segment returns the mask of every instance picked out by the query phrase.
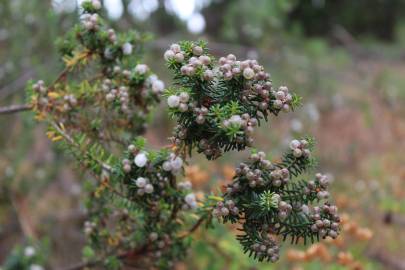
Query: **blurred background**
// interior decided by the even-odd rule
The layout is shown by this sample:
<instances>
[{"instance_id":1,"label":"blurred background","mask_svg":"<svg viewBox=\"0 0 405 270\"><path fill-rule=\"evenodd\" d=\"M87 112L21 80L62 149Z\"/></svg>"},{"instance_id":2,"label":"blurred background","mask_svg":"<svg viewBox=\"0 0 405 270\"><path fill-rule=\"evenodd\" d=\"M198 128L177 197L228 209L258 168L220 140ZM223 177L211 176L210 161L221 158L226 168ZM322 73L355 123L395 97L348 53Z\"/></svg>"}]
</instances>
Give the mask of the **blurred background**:
<instances>
[{"instance_id":1,"label":"blurred background","mask_svg":"<svg viewBox=\"0 0 405 270\"><path fill-rule=\"evenodd\" d=\"M105 11L114 28L121 30L135 29L152 33L154 39L146 45L144 61L170 85L170 75L165 67L162 54L169 45L177 40L205 38L214 55L235 54L239 59L256 58L271 74L275 86L285 85L303 97L303 106L295 112L274 118L256 134L256 145L277 158L291 138L311 134L316 138L320 170L334 178L331 192L343 216L343 233L337 240L309 246L283 244L282 259L275 265L256 263L243 254L234 236L237 228L219 225L216 229L197 233L187 261L175 265L178 269L405 269L405 106L405 1L401 0L248 0L103 0ZM13 250L35 243L37 251L50 261L51 269L59 269L80 260L84 237L82 226L84 220L81 187L84 176L77 173L71 159L54 148L45 135L45 126L34 121L31 112L0 117L0 265ZM28 79L53 80L62 67L54 47L55 39L66 32L78 19L78 0L0 0L0 106L25 103L24 87ZM208 162L198 156L194 156L194 164L187 169L186 177L193 182L195 189L202 191L216 190L232 178L233 167L248 153L229 154L215 162ZM173 123L168 117L163 103L162 110L156 110L146 136L153 147L165 145Z\"/></svg>"}]
</instances>

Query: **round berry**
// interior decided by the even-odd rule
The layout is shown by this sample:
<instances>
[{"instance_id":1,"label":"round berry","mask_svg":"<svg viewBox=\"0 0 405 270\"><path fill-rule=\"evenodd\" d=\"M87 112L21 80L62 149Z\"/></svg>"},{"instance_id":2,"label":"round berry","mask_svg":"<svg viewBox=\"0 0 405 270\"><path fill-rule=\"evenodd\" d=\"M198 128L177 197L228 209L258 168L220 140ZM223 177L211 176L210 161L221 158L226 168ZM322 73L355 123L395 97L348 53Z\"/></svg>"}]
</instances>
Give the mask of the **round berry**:
<instances>
[{"instance_id":1,"label":"round berry","mask_svg":"<svg viewBox=\"0 0 405 270\"><path fill-rule=\"evenodd\" d=\"M175 95L172 95L168 97L167 102L168 106L171 108L175 108L179 106L180 102L180 97L179 97Z\"/></svg>"},{"instance_id":2,"label":"round berry","mask_svg":"<svg viewBox=\"0 0 405 270\"><path fill-rule=\"evenodd\" d=\"M136 166L140 167L144 167L146 164L148 160L146 154L144 153L139 153L139 155L138 153L134 159L134 162Z\"/></svg>"},{"instance_id":3,"label":"round berry","mask_svg":"<svg viewBox=\"0 0 405 270\"><path fill-rule=\"evenodd\" d=\"M249 80L253 78L255 74L254 70L250 68L247 68L243 70L243 75L245 79Z\"/></svg>"}]
</instances>

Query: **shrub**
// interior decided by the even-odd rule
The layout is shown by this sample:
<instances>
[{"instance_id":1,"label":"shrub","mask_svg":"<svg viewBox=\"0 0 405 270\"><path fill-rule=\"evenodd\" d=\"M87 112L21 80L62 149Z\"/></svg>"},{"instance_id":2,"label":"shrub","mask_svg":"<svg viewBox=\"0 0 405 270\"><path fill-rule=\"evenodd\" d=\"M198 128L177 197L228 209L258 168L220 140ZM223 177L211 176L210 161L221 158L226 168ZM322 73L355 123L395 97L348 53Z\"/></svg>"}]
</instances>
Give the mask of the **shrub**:
<instances>
[{"instance_id":1,"label":"shrub","mask_svg":"<svg viewBox=\"0 0 405 270\"><path fill-rule=\"evenodd\" d=\"M269 120L269 116L293 110L300 104L300 97L290 92L286 86L275 87L262 66L255 60L238 61L233 54L217 59L208 53L207 43L186 41L171 45L164 55L168 68L174 72L174 86L166 89L164 85L140 59L143 43L148 37L134 31L120 35L108 27L98 12L100 5L98 0L84 2L82 6L81 23L57 43L66 67L53 83L39 81L28 85L29 105L22 107L34 110L36 119L48 124L48 137L75 158L79 167L93 176L94 181L85 181L87 217L84 227L87 243L83 250L84 262L68 269L76 269L102 265L110 270L135 263L142 268L157 267L161 269L171 268L175 262L184 258L190 245L190 235L202 225L215 226L215 220L240 224L241 235L236 236L245 252L261 261L275 262L279 256L278 238L289 239L294 243L318 240L327 237L336 238L339 232L339 218L336 207L328 202L328 178L320 173L312 180L301 179L301 175L314 167L315 161L311 154L314 144L311 138L294 139L280 162L271 162L262 151L252 150L249 160L240 164L235 170L235 177L223 194L209 194L200 199L193 193L189 182L182 180L185 165L194 150L212 160L219 158L224 152L249 148L254 145L253 136L254 128ZM156 151L150 149L141 135L145 130L149 112L159 101L162 95L167 99L170 115L177 120L170 146Z\"/></svg>"}]
</instances>

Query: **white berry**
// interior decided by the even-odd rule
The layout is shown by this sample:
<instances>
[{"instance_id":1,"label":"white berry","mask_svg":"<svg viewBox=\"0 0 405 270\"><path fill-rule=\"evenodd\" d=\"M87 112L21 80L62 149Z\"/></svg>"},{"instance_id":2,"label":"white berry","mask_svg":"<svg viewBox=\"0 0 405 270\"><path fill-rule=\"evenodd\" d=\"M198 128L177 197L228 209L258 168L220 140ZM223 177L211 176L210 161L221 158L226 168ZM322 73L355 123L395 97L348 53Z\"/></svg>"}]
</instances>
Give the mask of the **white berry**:
<instances>
[{"instance_id":1,"label":"white berry","mask_svg":"<svg viewBox=\"0 0 405 270\"><path fill-rule=\"evenodd\" d=\"M174 58L175 54L172 50L167 50L164 54L164 58L167 62L168 61Z\"/></svg>"},{"instance_id":2,"label":"white berry","mask_svg":"<svg viewBox=\"0 0 405 270\"><path fill-rule=\"evenodd\" d=\"M180 97L179 97L175 95L172 95L168 97L167 102L169 107L171 108L175 108L179 106L180 102Z\"/></svg>"},{"instance_id":3,"label":"white berry","mask_svg":"<svg viewBox=\"0 0 405 270\"><path fill-rule=\"evenodd\" d=\"M153 92L157 93L161 93L164 89L165 85L164 85L163 81L159 80L154 80L152 84L152 88Z\"/></svg>"},{"instance_id":4,"label":"white berry","mask_svg":"<svg viewBox=\"0 0 405 270\"><path fill-rule=\"evenodd\" d=\"M244 78L249 80L253 78L255 74L253 70L254 69L249 68L245 68L247 69L244 69L243 74Z\"/></svg>"},{"instance_id":5,"label":"white berry","mask_svg":"<svg viewBox=\"0 0 405 270\"><path fill-rule=\"evenodd\" d=\"M139 167L144 167L146 164L148 160L146 154L144 153L141 153L137 154L134 160L135 165Z\"/></svg>"},{"instance_id":6,"label":"white berry","mask_svg":"<svg viewBox=\"0 0 405 270\"><path fill-rule=\"evenodd\" d=\"M133 46L128 42L127 42L123 44L122 49L124 55L128 55L132 54L133 48Z\"/></svg>"},{"instance_id":7,"label":"white berry","mask_svg":"<svg viewBox=\"0 0 405 270\"><path fill-rule=\"evenodd\" d=\"M174 170L178 170L182 168L183 162L183 160L179 157L174 158L171 162L171 165Z\"/></svg>"},{"instance_id":8,"label":"white berry","mask_svg":"<svg viewBox=\"0 0 405 270\"><path fill-rule=\"evenodd\" d=\"M147 182L147 180L146 179L142 177L138 177L136 180L136 182L135 182L137 187L141 188L145 187L145 186Z\"/></svg>"},{"instance_id":9,"label":"white berry","mask_svg":"<svg viewBox=\"0 0 405 270\"><path fill-rule=\"evenodd\" d=\"M136 64L134 71L135 69L135 72L141 75L145 74L148 70L148 66L144 64L138 64L137 66Z\"/></svg>"}]
</instances>

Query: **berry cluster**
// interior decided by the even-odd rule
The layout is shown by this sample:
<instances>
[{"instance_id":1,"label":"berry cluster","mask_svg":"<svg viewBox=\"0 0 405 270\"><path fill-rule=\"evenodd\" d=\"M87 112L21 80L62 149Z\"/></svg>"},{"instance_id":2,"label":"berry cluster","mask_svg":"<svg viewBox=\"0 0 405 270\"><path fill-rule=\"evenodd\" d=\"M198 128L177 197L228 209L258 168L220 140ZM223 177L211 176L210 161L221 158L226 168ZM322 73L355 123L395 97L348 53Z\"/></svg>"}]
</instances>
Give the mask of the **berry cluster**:
<instances>
[{"instance_id":1,"label":"berry cluster","mask_svg":"<svg viewBox=\"0 0 405 270\"><path fill-rule=\"evenodd\" d=\"M163 82L154 74L147 65L139 63L139 53L144 37L136 32L129 32L125 34L119 34L107 26L99 13L101 9L100 1L83 1L82 6L81 23L67 34L66 38L58 42L66 67L54 83L47 85L42 81L32 84L30 88L33 107L39 119L45 119L50 112L53 120L63 124L65 128L85 134L90 137L120 143L128 141L125 129L130 128L129 132L142 133L146 126L146 119L151 108L158 102L165 87ZM79 75L77 79L72 79L80 69L80 74L86 74L87 78Z\"/></svg>"},{"instance_id":2,"label":"berry cluster","mask_svg":"<svg viewBox=\"0 0 405 270\"><path fill-rule=\"evenodd\" d=\"M148 253L149 259L153 258L152 264L161 267L161 263L165 263L163 268L168 268L166 264L179 258L180 255L174 251L180 248L185 253L186 243L177 237L178 224L179 220L185 217L183 213L187 211L194 210L198 207L198 203L196 195L191 190L191 183L187 181L177 183L178 174L183 171L184 162L182 157L177 154L166 149L163 149L157 152L144 150L143 140L139 138L129 145L127 149L125 158L121 162L121 170L125 174L119 177L125 187L126 197L137 204L137 210L139 214L145 222L142 227L138 227L137 230L148 231L149 235ZM175 250L171 246L176 245ZM166 225L161 227L162 223Z\"/></svg>"},{"instance_id":3,"label":"berry cluster","mask_svg":"<svg viewBox=\"0 0 405 270\"><path fill-rule=\"evenodd\" d=\"M98 14L91 14L85 13L87 14L83 14L81 18L82 25L84 26L86 30L91 31L95 31L99 30L99 18Z\"/></svg>"},{"instance_id":4,"label":"berry cluster","mask_svg":"<svg viewBox=\"0 0 405 270\"><path fill-rule=\"evenodd\" d=\"M206 107L202 106L200 107L198 107L194 108L194 112L196 116L196 120L195 120L197 124L202 125L205 123L208 112L208 109Z\"/></svg>"},{"instance_id":5,"label":"berry cluster","mask_svg":"<svg viewBox=\"0 0 405 270\"><path fill-rule=\"evenodd\" d=\"M291 107L291 102L293 101L293 97L289 92L288 88L285 86L280 86L277 92L273 91L272 92L272 93L276 98L273 102L274 107L283 111L286 112L290 111Z\"/></svg>"},{"instance_id":6,"label":"berry cluster","mask_svg":"<svg viewBox=\"0 0 405 270\"><path fill-rule=\"evenodd\" d=\"M138 177L135 182L135 184L138 188L137 190L137 194L141 196L145 194L151 194L154 190L154 188L152 184L150 184L150 182L148 178Z\"/></svg>"},{"instance_id":7,"label":"berry cluster","mask_svg":"<svg viewBox=\"0 0 405 270\"><path fill-rule=\"evenodd\" d=\"M252 145L254 128L259 125L261 120L267 120L270 113L276 115L281 111L289 111L299 104L299 98L289 92L287 87L280 87L279 91L274 91L272 85L269 74L265 72L263 67L255 60L238 61L234 55L230 54L225 57L221 57L218 61L208 53L205 42L182 42L178 44L172 44L169 49L164 53L164 57L170 69L174 70L176 87L166 89L165 94L171 112L177 119L183 136L175 135L173 140L180 147L192 148L196 145L198 151L203 153L210 159L218 158L223 152L235 149L240 150Z\"/></svg>"},{"instance_id":8,"label":"berry cluster","mask_svg":"<svg viewBox=\"0 0 405 270\"><path fill-rule=\"evenodd\" d=\"M326 203L320 207L314 207L312 212L309 216L314 223L310 226L313 233L318 233L320 237L324 238L328 236L334 239L338 236L339 232L339 228L340 218L337 212L337 208L335 205L331 205Z\"/></svg>"},{"instance_id":9,"label":"berry cluster","mask_svg":"<svg viewBox=\"0 0 405 270\"><path fill-rule=\"evenodd\" d=\"M128 70L123 70L118 66L113 67L116 80L105 79L102 84L101 89L106 93L105 98L107 102L119 107L122 112L130 116L133 114L143 115L137 112L141 100L158 100L160 95L164 89L164 83L158 79L156 75L150 72L148 67L143 64L138 64L133 70L132 72Z\"/></svg>"},{"instance_id":10,"label":"berry cluster","mask_svg":"<svg viewBox=\"0 0 405 270\"><path fill-rule=\"evenodd\" d=\"M292 150L294 157L298 158L303 157L309 157L310 155L310 150L308 149L309 145L309 143L307 140L303 139L304 140L295 140L291 141L290 145L290 149Z\"/></svg>"},{"instance_id":11,"label":"berry cluster","mask_svg":"<svg viewBox=\"0 0 405 270\"><path fill-rule=\"evenodd\" d=\"M263 260L265 258L272 262L276 262L279 258L279 247L271 234L265 233L263 233L263 236L259 235L261 236L255 243L250 246L250 250L254 252L259 259L259 260Z\"/></svg>"},{"instance_id":12,"label":"berry cluster","mask_svg":"<svg viewBox=\"0 0 405 270\"><path fill-rule=\"evenodd\" d=\"M218 202L212 212L213 216L218 217L224 217L230 215L238 216L239 215L239 211L238 207L236 207L234 202L231 200L226 200L225 202L219 201L221 202Z\"/></svg>"},{"instance_id":13,"label":"berry cluster","mask_svg":"<svg viewBox=\"0 0 405 270\"><path fill-rule=\"evenodd\" d=\"M48 89L45 85L44 81L42 80L40 80L38 81L32 85L32 88L34 92L37 96L35 101L36 101L38 107L46 108L48 104L49 101L48 96Z\"/></svg>"},{"instance_id":14,"label":"berry cluster","mask_svg":"<svg viewBox=\"0 0 405 270\"><path fill-rule=\"evenodd\" d=\"M315 196L320 200L329 198L329 193L327 189L330 183L329 177L320 173L317 173L315 179L316 180L312 180L308 181L307 185L304 190L307 195L310 196Z\"/></svg>"},{"instance_id":15,"label":"berry cluster","mask_svg":"<svg viewBox=\"0 0 405 270\"><path fill-rule=\"evenodd\" d=\"M194 104L190 103L188 103L190 99L190 97L188 93L186 92L180 92L179 95L172 95L167 98L167 103L170 108L179 108L177 109L181 112L185 112L189 110L191 108L193 108Z\"/></svg>"},{"instance_id":16,"label":"berry cluster","mask_svg":"<svg viewBox=\"0 0 405 270\"><path fill-rule=\"evenodd\" d=\"M253 153L250 157L250 164L242 163L236 168L235 173L237 177L233 183L229 187L229 191L233 190L235 185L239 188L239 187L247 184L251 188L259 188L268 186L279 187L288 183L290 176L289 170L285 168L278 164L274 164L270 161L265 158L265 152L259 152L257 153Z\"/></svg>"},{"instance_id":17,"label":"berry cluster","mask_svg":"<svg viewBox=\"0 0 405 270\"><path fill-rule=\"evenodd\" d=\"M183 48L178 44L172 44L169 49L164 53L164 57L166 61L173 61L181 65L180 70L181 75L192 77L196 76L201 79L206 81L210 81L214 78L214 74L211 63L212 61L210 56L203 54L204 50L201 46L197 45L193 45L189 52Z\"/></svg>"},{"instance_id":18,"label":"berry cluster","mask_svg":"<svg viewBox=\"0 0 405 270\"><path fill-rule=\"evenodd\" d=\"M310 152L311 144L305 139L301 140L293 140L290 145L290 151L279 164L267 160L264 152L252 153L248 162L240 164L236 169L233 181L227 185L226 191L223 195L223 201L217 202L212 211L212 215L220 218L225 222L238 222L242 224L245 234L238 237L246 252L253 252L261 260L276 261L278 256L264 252L267 248L258 248L257 242L262 241L256 232L263 231L276 235L281 235L284 239L290 236L296 243L300 238L313 240L327 237L336 238L339 233L339 219L336 206L332 206L329 202L325 202L321 207L316 206L310 207L313 202L328 198L326 189L329 182L326 176L316 173L316 181L298 181L293 179L311 166ZM301 151L300 155L292 154L297 150ZM232 208L227 207L230 201ZM233 208L238 210L232 213Z\"/></svg>"},{"instance_id":19,"label":"berry cluster","mask_svg":"<svg viewBox=\"0 0 405 270\"><path fill-rule=\"evenodd\" d=\"M236 55L230 54L225 57L221 57L218 62L219 64L219 70L221 74L225 80L230 80L239 76L243 76L247 80L265 81L270 78L270 74L264 72L263 66L259 65L256 60L252 60L236 61Z\"/></svg>"},{"instance_id":20,"label":"berry cluster","mask_svg":"<svg viewBox=\"0 0 405 270\"><path fill-rule=\"evenodd\" d=\"M166 249L170 248L170 247L173 243L172 239L171 239L170 235L166 234L164 234L160 237L156 232L152 232L149 236L149 240L151 241L154 251L152 255L156 258L158 259L158 258L162 257L162 252Z\"/></svg>"}]
</instances>

